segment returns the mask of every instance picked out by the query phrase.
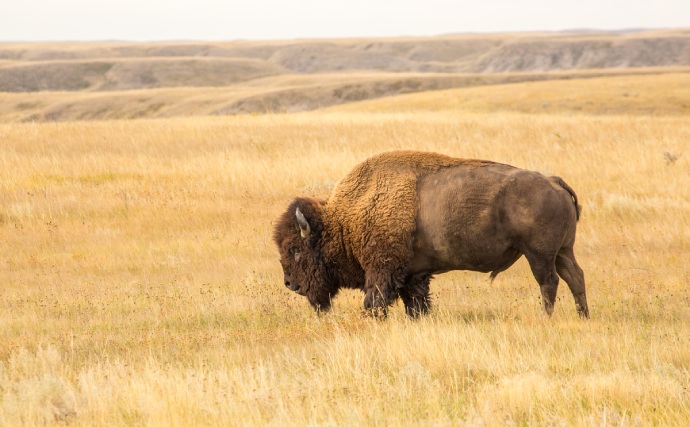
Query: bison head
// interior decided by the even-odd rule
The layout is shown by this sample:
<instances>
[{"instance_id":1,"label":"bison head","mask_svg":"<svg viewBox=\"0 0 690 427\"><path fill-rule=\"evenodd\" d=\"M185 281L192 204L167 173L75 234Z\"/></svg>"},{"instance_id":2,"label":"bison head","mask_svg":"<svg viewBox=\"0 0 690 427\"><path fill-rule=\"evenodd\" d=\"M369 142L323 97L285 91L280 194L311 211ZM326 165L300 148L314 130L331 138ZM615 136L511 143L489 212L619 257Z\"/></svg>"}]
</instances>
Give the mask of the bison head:
<instances>
[{"instance_id":1,"label":"bison head","mask_svg":"<svg viewBox=\"0 0 690 427\"><path fill-rule=\"evenodd\" d=\"M283 270L285 287L307 298L313 308L317 311L326 311L330 309L331 299L338 292L338 283L335 279L333 267L329 261L324 249L326 240L322 218L322 208L325 202L318 200L299 198L290 204L286 212L279 219L274 232L274 240L278 247L280 255L280 260Z\"/></svg>"}]
</instances>

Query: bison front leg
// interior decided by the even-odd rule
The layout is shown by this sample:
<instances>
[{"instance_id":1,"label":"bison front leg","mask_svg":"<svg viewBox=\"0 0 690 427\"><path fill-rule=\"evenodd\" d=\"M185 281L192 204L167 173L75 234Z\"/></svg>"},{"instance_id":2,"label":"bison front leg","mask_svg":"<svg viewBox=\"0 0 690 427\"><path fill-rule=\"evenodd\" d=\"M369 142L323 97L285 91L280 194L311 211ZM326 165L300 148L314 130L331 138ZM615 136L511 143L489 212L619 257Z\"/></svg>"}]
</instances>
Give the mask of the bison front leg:
<instances>
[{"instance_id":1,"label":"bison front leg","mask_svg":"<svg viewBox=\"0 0 690 427\"><path fill-rule=\"evenodd\" d=\"M431 306L431 302L429 294L429 286L431 275L429 274L411 276L406 282L404 287L399 292L401 298L405 306L406 314L412 318L416 318L422 315L426 315Z\"/></svg>"},{"instance_id":2,"label":"bison front leg","mask_svg":"<svg viewBox=\"0 0 690 427\"><path fill-rule=\"evenodd\" d=\"M396 274L376 273L366 273L365 288L364 308L366 312L377 318L386 318L388 306L392 304L399 296L397 290L401 286L396 286L396 283L403 281Z\"/></svg>"}]
</instances>

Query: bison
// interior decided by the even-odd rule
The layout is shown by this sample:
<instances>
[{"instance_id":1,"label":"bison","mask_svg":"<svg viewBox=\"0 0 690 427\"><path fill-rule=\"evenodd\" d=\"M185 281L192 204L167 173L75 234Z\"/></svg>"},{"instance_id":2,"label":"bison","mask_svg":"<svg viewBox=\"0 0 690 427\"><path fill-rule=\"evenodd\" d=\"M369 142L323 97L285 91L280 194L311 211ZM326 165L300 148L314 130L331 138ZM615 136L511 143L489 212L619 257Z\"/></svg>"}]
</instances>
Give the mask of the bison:
<instances>
[{"instance_id":1,"label":"bison","mask_svg":"<svg viewBox=\"0 0 690 427\"><path fill-rule=\"evenodd\" d=\"M575 192L560 177L550 177L497 162L454 158L430 152L396 151L376 155L359 164L338 183L328 199L296 198L276 223L273 238L279 250L285 286L306 298L317 312L330 309L332 299L341 288L354 288L364 291L364 309L385 316L389 305L401 297L407 314L412 317L427 313L430 307L429 284L433 275L453 270L467 270L490 273L491 280L514 263L524 254L539 285L546 314L552 315L560 275L567 283L574 297L578 315L589 318L584 275L575 258L573 249L580 209Z\"/></svg>"}]
</instances>

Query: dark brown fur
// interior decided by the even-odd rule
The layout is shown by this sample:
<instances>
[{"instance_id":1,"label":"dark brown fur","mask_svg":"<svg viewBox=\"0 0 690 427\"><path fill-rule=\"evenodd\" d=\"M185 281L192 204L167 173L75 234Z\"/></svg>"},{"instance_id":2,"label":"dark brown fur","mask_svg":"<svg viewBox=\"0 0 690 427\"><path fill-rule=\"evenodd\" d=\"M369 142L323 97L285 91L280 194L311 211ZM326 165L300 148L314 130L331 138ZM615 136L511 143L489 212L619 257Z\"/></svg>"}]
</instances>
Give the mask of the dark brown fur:
<instances>
[{"instance_id":1,"label":"dark brown fur","mask_svg":"<svg viewBox=\"0 0 690 427\"><path fill-rule=\"evenodd\" d=\"M388 306L398 298L402 299L410 317L426 313L430 305L429 285L432 275L452 270L491 272L491 278L510 267L521 255L525 254L540 287L547 314L552 314L559 274L568 283L581 316L588 317L584 276L574 257L573 248L577 220L580 212L576 194L561 178L551 177L501 164L485 161L457 159L433 153L402 151L374 156L357 166L340 181L327 201L302 198L295 199L276 224L274 239L279 249L287 287L305 296L316 310L329 310L332 299L340 288L356 288L365 292L365 309L385 314ZM308 236L303 239L296 215L297 208L309 224Z\"/></svg>"}]
</instances>

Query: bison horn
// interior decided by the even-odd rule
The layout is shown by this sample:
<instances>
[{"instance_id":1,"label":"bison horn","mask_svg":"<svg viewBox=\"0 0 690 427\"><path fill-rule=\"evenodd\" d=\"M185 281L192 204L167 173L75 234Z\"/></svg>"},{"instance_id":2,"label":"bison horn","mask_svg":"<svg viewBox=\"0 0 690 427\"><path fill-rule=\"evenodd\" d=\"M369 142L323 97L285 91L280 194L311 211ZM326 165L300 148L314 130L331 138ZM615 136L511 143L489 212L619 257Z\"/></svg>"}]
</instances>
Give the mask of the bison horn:
<instances>
[{"instance_id":1,"label":"bison horn","mask_svg":"<svg viewBox=\"0 0 690 427\"><path fill-rule=\"evenodd\" d=\"M304 216L299 209L298 207L296 210L296 216L301 232L301 236L302 238L306 238L309 236L311 229L309 224Z\"/></svg>"}]
</instances>

